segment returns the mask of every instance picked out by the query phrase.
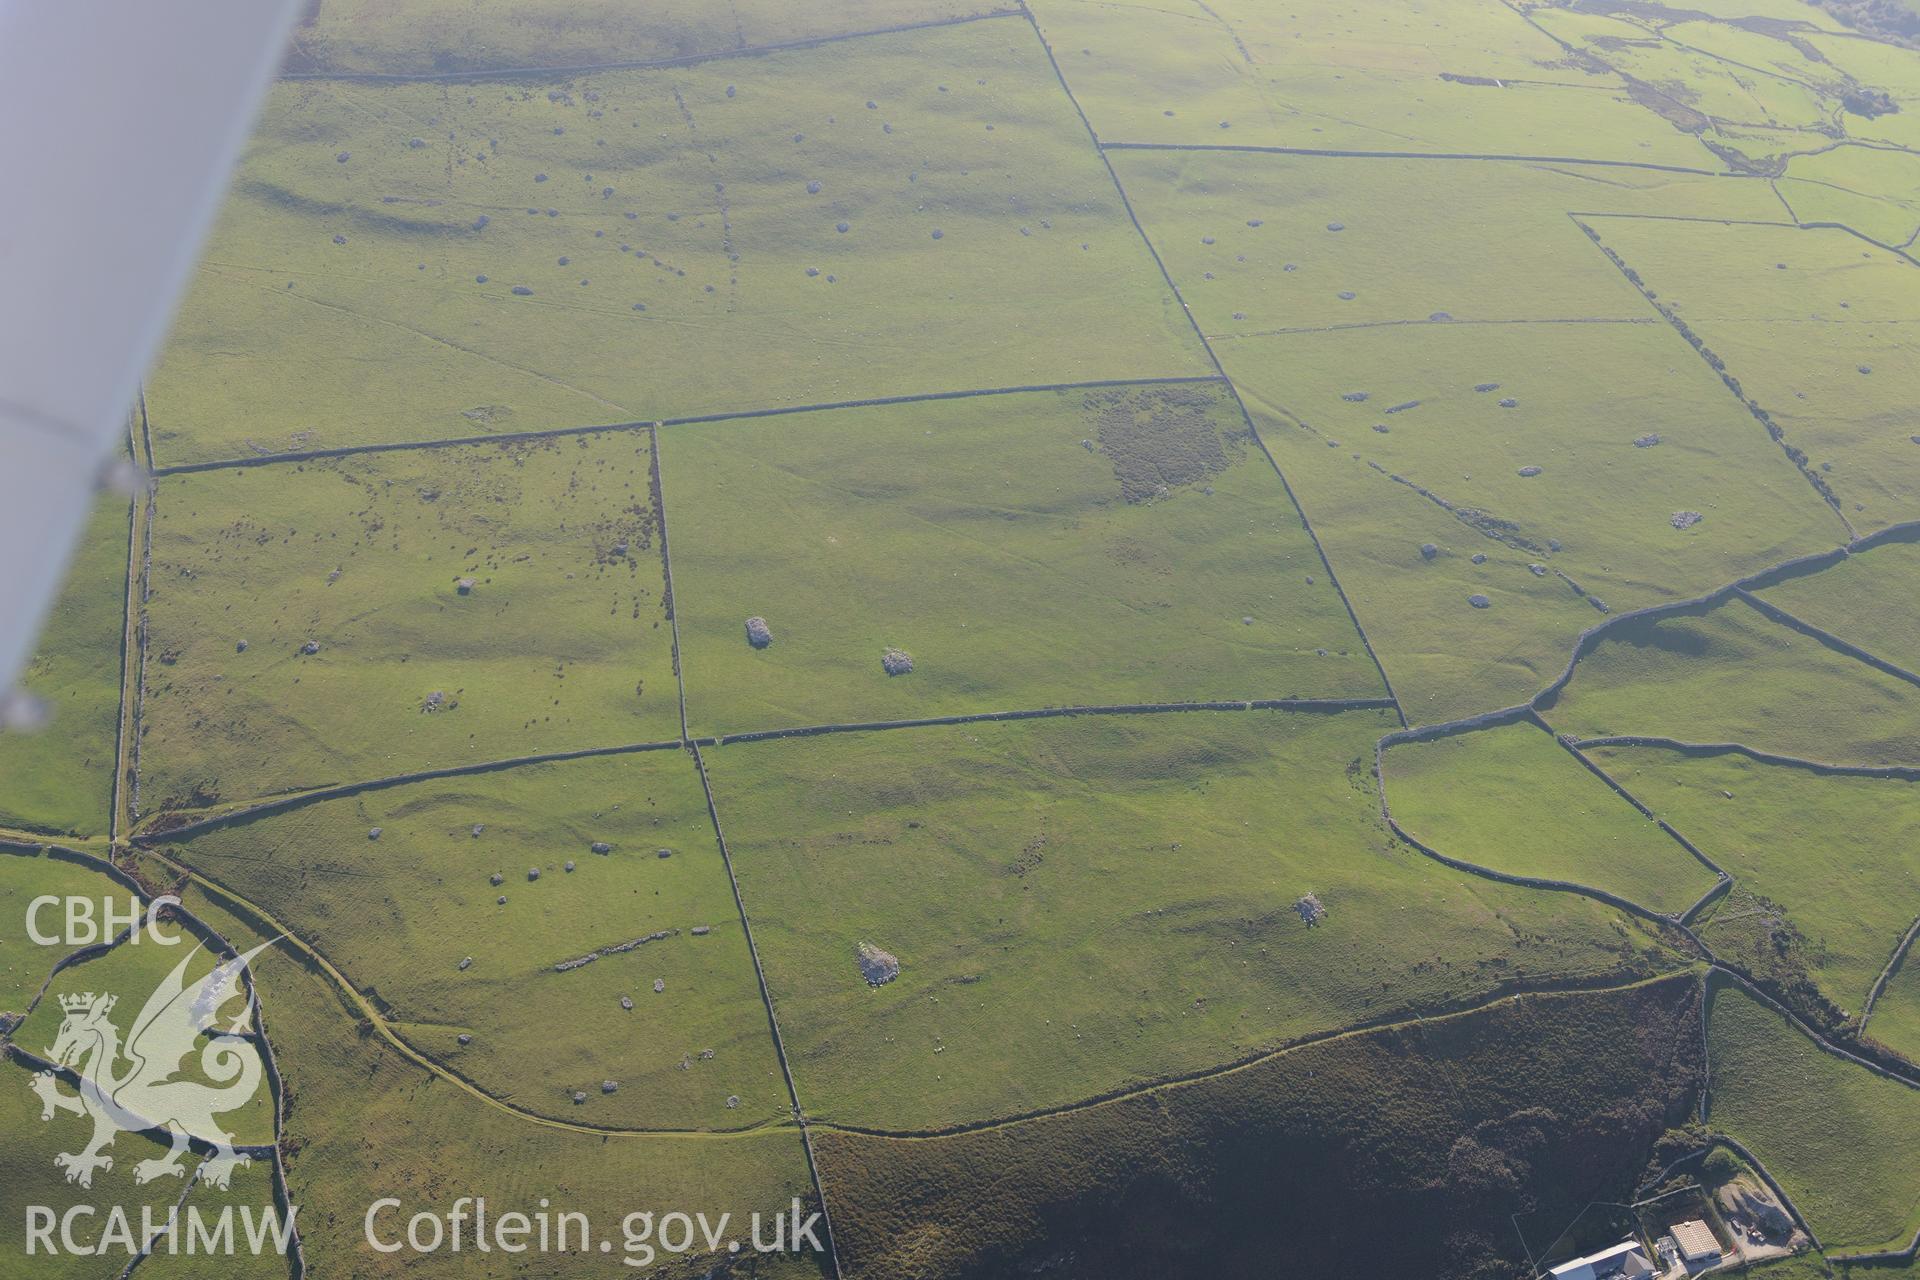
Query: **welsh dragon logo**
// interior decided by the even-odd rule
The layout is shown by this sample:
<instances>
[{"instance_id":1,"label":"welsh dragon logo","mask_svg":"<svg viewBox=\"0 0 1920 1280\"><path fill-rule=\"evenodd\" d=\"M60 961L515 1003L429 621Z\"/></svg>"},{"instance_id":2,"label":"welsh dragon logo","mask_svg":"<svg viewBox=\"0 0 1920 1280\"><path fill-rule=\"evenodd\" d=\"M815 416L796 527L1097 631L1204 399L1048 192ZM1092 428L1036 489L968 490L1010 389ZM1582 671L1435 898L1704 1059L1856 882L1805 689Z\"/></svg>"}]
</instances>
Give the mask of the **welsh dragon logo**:
<instances>
[{"instance_id":1,"label":"welsh dragon logo","mask_svg":"<svg viewBox=\"0 0 1920 1280\"><path fill-rule=\"evenodd\" d=\"M80 1152L55 1154L54 1162L69 1182L90 1188L95 1171L111 1171L114 1159L103 1153L121 1132L167 1131L172 1148L162 1156L140 1161L134 1168L135 1182L145 1184L163 1176L184 1177L189 1171L182 1161L194 1139L214 1149L199 1176L218 1188L228 1188L234 1168L252 1163L215 1118L245 1106L257 1092L265 1069L258 1048L242 1034L255 1004L242 980L247 964L272 942L223 962L191 985L184 978L197 946L149 997L124 1038L112 1018L118 997L90 992L59 997L64 1018L47 1058L78 1077L78 1094L64 1093L55 1070L40 1071L30 1085L41 1099L43 1123L63 1112L93 1119L92 1140ZM216 1085L176 1077L184 1061L198 1050L201 1072ZM239 997L247 1004L224 1029L217 1025L221 1009Z\"/></svg>"}]
</instances>

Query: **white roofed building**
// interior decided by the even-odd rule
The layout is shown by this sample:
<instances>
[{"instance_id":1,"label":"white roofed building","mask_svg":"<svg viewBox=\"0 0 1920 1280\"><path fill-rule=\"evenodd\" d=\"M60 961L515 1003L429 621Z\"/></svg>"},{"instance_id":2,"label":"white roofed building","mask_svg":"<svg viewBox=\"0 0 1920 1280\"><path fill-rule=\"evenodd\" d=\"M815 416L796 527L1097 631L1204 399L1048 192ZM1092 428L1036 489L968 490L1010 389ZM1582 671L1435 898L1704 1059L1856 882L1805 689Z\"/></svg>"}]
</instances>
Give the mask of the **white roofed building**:
<instances>
[{"instance_id":1,"label":"white roofed building","mask_svg":"<svg viewBox=\"0 0 1920 1280\"><path fill-rule=\"evenodd\" d=\"M1656 1269L1638 1240L1630 1239L1603 1251L1571 1260L1552 1269L1548 1274L1555 1280L1613 1280L1617 1277L1626 1280L1639 1280L1656 1275Z\"/></svg>"}]
</instances>

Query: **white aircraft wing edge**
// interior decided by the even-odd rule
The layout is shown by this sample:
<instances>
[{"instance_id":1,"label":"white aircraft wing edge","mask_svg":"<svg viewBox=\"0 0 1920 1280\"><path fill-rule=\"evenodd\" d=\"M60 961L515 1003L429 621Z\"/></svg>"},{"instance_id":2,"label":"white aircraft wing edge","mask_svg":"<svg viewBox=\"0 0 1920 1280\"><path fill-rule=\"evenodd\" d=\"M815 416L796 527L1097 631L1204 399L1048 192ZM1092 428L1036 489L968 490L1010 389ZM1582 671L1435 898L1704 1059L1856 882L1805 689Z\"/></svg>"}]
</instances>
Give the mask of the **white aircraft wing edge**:
<instances>
[{"instance_id":1,"label":"white aircraft wing edge","mask_svg":"<svg viewBox=\"0 0 1920 1280\"><path fill-rule=\"evenodd\" d=\"M28 657L92 502L95 475L121 436L141 379L163 339L282 51L300 0L0 0L0 237L0 694L14 681Z\"/></svg>"}]
</instances>

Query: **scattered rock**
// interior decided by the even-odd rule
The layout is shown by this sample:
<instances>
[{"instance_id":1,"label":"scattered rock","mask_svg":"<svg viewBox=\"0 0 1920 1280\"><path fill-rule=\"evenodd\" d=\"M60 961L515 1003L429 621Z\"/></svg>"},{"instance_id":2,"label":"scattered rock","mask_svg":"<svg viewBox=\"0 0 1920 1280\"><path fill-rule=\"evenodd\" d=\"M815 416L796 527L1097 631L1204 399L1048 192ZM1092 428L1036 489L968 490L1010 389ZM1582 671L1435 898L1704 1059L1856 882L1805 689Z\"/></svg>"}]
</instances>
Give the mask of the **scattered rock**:
<instances>
[{"instance_id":1,"label":"scattered rock","mask_svg":"<svg viewBox=\"0 0 1920 1280\"><path fill-rule=\"evenodd\" d=\"M350 152L344 151L340 151L335 158L337 163L346 163L351 159Z\"/></svg>"},{"instance_id":2,"label":"scattered rock","mask_svg":"<svg viewBox=\"0 0 1920 1280\"><path fill-rule=\"evenodd\" d=\"M514 296L524 297L528 296L532 296L534 291L530 288L522 285L517 285L512 287L511 292Z\"/></svg>"},{"instance_id":3,"label":"scattered rock","mask_svg":"<svg viewBox=\"0 0 1920 1280\"><path fill-rule=\"evenodd\" d=\"M893 677L911 673L914 668L912 657L903 650L889 647L883 653L881 661L883 669L888 676Z\"/></svg>"},{"instance_id":4,"label":"scattered rock","mask_svg":"<svg viewBox=\"0 0 1920 1280\"><path fill-rule=\"evenodd\" d=\"M236 642L236 653L246 653L249 647L249 641L242 639ZM1915 441L1920 443L1920 440Z\"/></svg>"},{"instance_id":5,"label":"scattered rock","mask_svg":"<svg viewBox=\"0 0 1920 1280\"><path fill-rule=\"evenodd\" d=\"M1339 222L1332 222L1326 225L1326 230L1330 232L1340 232L1345 229L1344 224Z\"/></svg>"},{"instance_id":6,"label":"scattered rock","mask_svg":"<svg viewBox=\"0 0 1920 1280\"><path fill-rule=\"evenodd\" d=\"M1863 364L1856 367L1861 375L1869 375L1873 372L1871 366Z\"/></svg>"},{"instance_id":7,"label":"scattered rock","mask_svg":"<svg viewBox=\"0 0 1920 1280\"><path fill-rule=\"evenodd\" d=\"M861 942L856 949L857 964L863 978L872 986L884 985L896 979L900 972L900 963L896 957L868 942Z\"/></svg>"},{"instance_id":8,"label":"scattered rock","mask_svg":"<svg viewBox=\"0 0 1920 1280\"><path fill-rule=\"evenodd\" d=\"M457 1036L457 1043L462 1046L470 1045L473 1037L469 1034L463 1033Z\"/></svg>"},{"instance_id":9,"label":"scattered rock","mask_svg":"<svg viewBox=\"0 0 1920 1280\"><path fill-rule=\"evenodd\" d=\"M383 828L376 826L369 829L367 838L371 841L376 841L380 839L383 833Z\"/></svg>"},{"instance_id":10,"label":"scattered rock","mask_svg":"<svg viewBox=\"0 0 1920 1280\"><path fill-rule=\"evenodd\" d=\"M497 888L504 883L504 873L496 872L490 875L490 884Z\"/></svg>"},{"instance_id":11,"label":"scattered rock","mask_svg":"<svg viewBox=\"0 0 1920 1280\"><path fill-rule=\"evenodd\" d=\"M1477 609L1486 609L1491 608L1491 599L1483 594L1473 594L1468 597L1468 604Z\"/></svg>"},{"instance_id":12,"label":"scattered rock","mask_svg":"<svg viewBox=\"0 0 1920 1280\"><path fill-rule=\"evenodd\" d=\"M1528 565L1529 571L1536 577L1545 577L1549 571L1546 565L1539 563L1532 563Z\"/></svg>"},{"instance_id":13,"label":"scattered rock","mask_svg":"<svg viewBox=\"0 0 1920 1280\"><path fill-rule=\"evenodd\" d=\"M615 1093L618 1087L617 1082L610 1080L603 1080L600 1087L603 1094L610 1094Z\"/></svg>"},{"instance_id":14,"label":"scattered rock","mask_svg":"<svg viewBox=\"0 0 1920 1280\"><path fill-rule=\"evenodd\" d=\"M1471 558L1471 562L1476 565L1480 565L1486 562L1488 557L1483 553L1475 553Z\"/></svg>"},{"instance_id":15,"label":"scattered rock","mask_svg":"<svg viewBox=\"0 0 1920 1280\"><path fill-rule=\"evenodd\" d=\"M1326 918L1328 913L1326 909L1315 893L1309 892L1294 903L1294 908L1306 925L1311 928L1315 926Z\"/></svg>"},{"instance_id":16,"label":"scattered rock","mask_svg":"<svg viewBox=\"0 0 1920 1280\"><path fill-rule=\"evenodd\" d=\"M481 823L475 823L471 828L471 837L476 838L482 835L485 830L485 824Z\"/></svg>"},{"instance_id":17,"label":"scattered rock","mask_svg":"<svg viewBox=\"0 0 1920 1280\"><path fill-rule=\"evenodd\" d=\"M570 873L574 872L576 868L576 863L572 860L566 860L563 865L564 872Z\"/></svg>"},{"instance_id":18,"label":"scattered rock","mask_svg":"<svg viewBox=\"0 0 1920 1280\"><path fill-rule=\"evenodd\" d=\"M1543 468L1536 465L1528 465L1518 469L1517 474L1522 477L1530 478L1542 474Z\"/></svg>"},{"instance_id":19,"label":"scattered rock","mask_svg":"<svg viewBox=\"0 0 1920 1280\"><path fill-rule=\"evenodd\" d=\"M1499 401L1499 407L1510 409L1517 407L1517 399L1510 398L1504 398Z\"/></svg>"},{"instance_id":20,"label":"scattered rock","mask_svg":"<svg viewBox=\"0 0 1920 1280\"><path fill-rule=\"evenodd\" d=\"M1356 403L1364 402L1369 399L1370 393L1366 391L1351 391L1341 395L1344 401Z\"/></svg>"},{"instance_id":21,"label":"scattered rock","mask_svg":"<svg viewBox=\"0 0 1920 1280\"><path fill-rule=\"evenodd\" d=\"M656 978L653 983L653 991L656 993L663 993L667 987L663 978Z\"/></svg>"},{"instance_id":22,"label":"scattered rock","mask_svg":"<svg viewBox=\"0 0 1920 1280\"><path fill-rule=\"evenodd\" d=\"M696 937L707 936L711 931L711 926L705 925L691 927L691 934Z\"/></svg>"},{"instance_id":23,"label":"scattered rock","mask_svg":"<svg viewBox=\"0 0 1920 1280\"><path fill-rule=\"evenodd\" d=\"M1437 545L1429 542L1421 545L1420 549L1420 553L1423 559L1427 560L1431 560L1437 557L1440 551Z\"/></svg>"},{"instance_id":24,"label":"scattered rock","mask_svg":"<svg viewBox=\"0 0 1920 1280\"><path fill-rule=\"evenodd\" d=\"M939 240L943 239L944 233L942 229L936 228L931 231L931 238L935 240Z\"/></svg>"},{"instance_id":25,"label":"scattered rock","mask_svg":"<svg viewBox=\"0 0 1920 1280\"><path fill-rule=\"evenodd\" d=\"M467 970L473 964L473 959L470 955L462 959L458 964L458 970L463 971Z\"/></svg>"},{"instance_id":26,"label":"scattered rock","mask_svg":"<svg viewBox=\"0 0 1920 1280\"><path fill-rule=\"evenodd\" d=\"M634 1002L630 996L624 995L620 999L620 1004L623 1010L630 1011L634 1008Z\"/></svg>"},{"instance_id":27,"label":"scattered rock","mask_svg":"<svg viewBox=\"0 0 1920 1280\"><path fill-rule=\"evenodd\" d=\"M656 850L656 854L659 859L667 859L671 857L674 852L669 848L660 848Z\"/></svg>"},{"instance_id":28,"label":"scattered rock","mask_svg":"<svg viewBox=\"0 0 1920 1280\"><path fill-rule=\"evenodd\" d=\"M500 895L496 900L496 905L504 906L507 902L507 897L504 895Z\"/></svg>"},{"instance_id":29,"label":"scattered rock","mask_svg":"<svg viewBox=\"0 0 1920 1280\"><path fill-rule=\"evenodd\" d=\"M1437 311L1430 314L1429 319L1432 322L1450 322L1453 318L1448 312L1442 311Z\"/></svg>"},{"instance_id":30,"label":"scattered rock","mask_svg":"<svg viewBox=\"0 0 1920 1280\"><path fill-rule=\"evenodd\" d=\"M838 233L845 234L850 230L850 224L844 221L836 223L836 230Z\"/></svg>"},{"instance_id":31,"label":"scattered rock","mask_svg":"<svg viewBox=\"0 0 1920 1280\"><path fill-rule=\"evenodd\" d=\"M741 1099L736 1095L730 1095L726 1100L725 1106L730 1109L738 1109Z\"/></svg>"},{"instance_id":32,"label":"scattered rock","mask_svg":"<svg viewBox=\"0 0 1920 1280\"><path fill-rule=\"evenodd\" d=\"M423 138L416 136L409 139L407 146L411 149L423 149L427 144Z\"/></svg>"},{"instance_id":33,"label":"scattered rock","mask_svg":"<svg viewBox=\"0 0 1920 1280\"><path fill-rule=\"evenodd\" d=\"M581 1091L575 1091L572 1095L572 1102L576 1105L583 1105L587 1100L587 1095Z\"/></svg>"},{"instance_id":34,"label":"scattered rock","mask_svg":"<svg viewBox=\"0 0 1920 1280\"><path fill-rule=\"evenodd\" d=\"M426 695L422 702L421 711L431 714L444 706L446 702L446 695L443 691L435 690Z\"/></svg>"},{"instance_id":35,"label":"scattered rock","mask_svg":"<svg viewBox=\"0 0 1920 1280\"><path fill-rule=\"evenodd\" d=\"M1651 433L1637 438L1633 441L1634 447L1643 449L1657 446L1662 443L1662 437L1656 433Z\"/></svg>"},{"instance_id":36,"label":"scattered rock","mask_svg":"<svg viewBox=\"0 0 1920 1280\"><path fill-rule=\"evenodd\" d=\"M312 640L308 640L301 647L300 652L305 655L310 656L317 654L321 647L318 641Z\"/></svg>"},{"instance_id":37,"label":"scattered rock","mask_svg":"<svg viewBox=\"0 0 1920 1280\"><path fill-rule=\"evenodd\" d=\"M595 854L602 855L610 854L612 846L609 843L596 841L590 845L590 851Z\"/></svg>"},{"instance_id":38,"label":"scattered rock","mask_svg":"<svg viewBox=\"0 0 1920 1280\"><path fill-rule=\"evenodd\" d=\"M539 881L542 872L538 866L529 868L526 874L529 882Z\"/></svg>"},{"instance_id":39,"label":"scattered rock","mask_svg":"<svg viewBox=\"0 0 1920 1280\"><path fill-rule=\"evenodd\" d=\"M1337 296L1340 300L1347 301L1356 300L1357 294L1352 291L1340 291Z\"/></svg>"},{"instance_id":40,"label":"scattered rock","mask_svg":"<svg viewBox=\"0 0 1920 1280\"><path fill-rule=\"evenodd\" d=\"M1489 393L1499 389L1500 384L1493 382L1485 382L1487 383L1476 384L1473 389L1476 393Z\"/></svg>"},{"instance_id":41,"label":"scattered rock","mask_svg":"<svg viewBox=\"0 0 1920 1280\"><path fill-rule=\"evenodd\" d=\"M1702 514L1694 511L1682 511L1673 513L1670 520L1672 527L1681 530L1687 529L1703 520Z\"/></svg>"}]
</instances>

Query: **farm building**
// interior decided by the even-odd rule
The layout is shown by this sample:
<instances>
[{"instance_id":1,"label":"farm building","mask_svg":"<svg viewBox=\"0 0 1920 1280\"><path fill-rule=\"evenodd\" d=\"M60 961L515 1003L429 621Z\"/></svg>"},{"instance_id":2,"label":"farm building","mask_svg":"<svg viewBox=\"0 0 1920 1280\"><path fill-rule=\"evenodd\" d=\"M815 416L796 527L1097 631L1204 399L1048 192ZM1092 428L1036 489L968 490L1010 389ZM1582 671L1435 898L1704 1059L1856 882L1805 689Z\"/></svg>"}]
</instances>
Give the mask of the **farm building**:
<instances>
[{"instance_id":1,"label":"farm building","mask_svg":"<svg viewBox=\"0 0 1920 1280\"><path fill-rule=\"evenodd\" d=\"M1628 1239L1604 1251L1571 1260L1552 1269L1548 1274L1555 1280L1612 1280L1616 1277L1632 1280L1655 1275L1656 1270L1639 1241Z\"/></svg>"},{"instance_id":2,"label":"farm building","mask_svg":"<svg viewBox=\"0 0 1920 1280\"><path fill-rule=\"evenodd\" d=\"M1670 1233L1677 1246L1679 1255L1691 1268L1720 1261L1722 1254L1722 1249L1712 1229L1703 1220L1691 1220L1676 1223L1671 1226Z\"/></svg>"}]
</instances>

